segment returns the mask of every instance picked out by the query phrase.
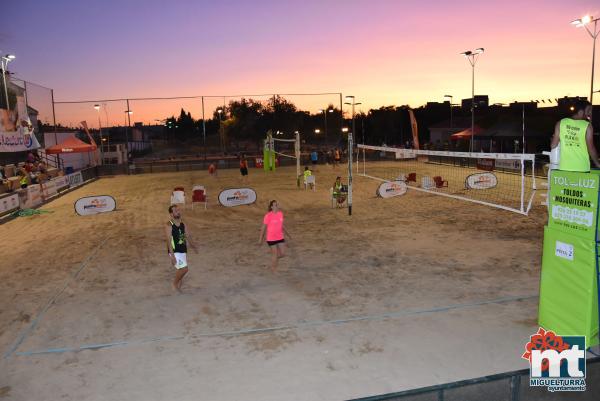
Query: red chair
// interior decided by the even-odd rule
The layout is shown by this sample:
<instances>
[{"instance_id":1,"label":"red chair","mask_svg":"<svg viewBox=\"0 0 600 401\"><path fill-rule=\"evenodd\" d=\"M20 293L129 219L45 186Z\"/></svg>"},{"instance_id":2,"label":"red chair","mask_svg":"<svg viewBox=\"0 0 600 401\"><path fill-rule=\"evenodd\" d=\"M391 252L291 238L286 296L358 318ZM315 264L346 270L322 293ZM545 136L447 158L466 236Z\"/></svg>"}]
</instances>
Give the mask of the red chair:
<instances>
[{"instance_id":1,"label":"red chair","mask_svg":"<svg viewBox=\"0 0 600 401\"><path fill-rule=\"evenodd\" d=\"M205 187L201 185L197 185L193 187L192 198L192 210L194 207L194 203L204 203L205 209L207 208L207 193Z\"/></svg>"},{"instance_id":2,"label":"red chair","mask_svg":"<svg viewBox=\"0 0 600 401\"><path fill-rule=\"evenodd\" d=\"M411 181L416 183L417 180L416 173L409 173L406 178L406 183L411 182Z\"/></svg>"},{"instance_id":3,"label":"red chair","mask_svg":"<svg viewBox=\"0 0 600 401\"><path fill-rule=\"evenodd\" d=\"M433 179L435 183L436 188L448 187L448 182L447 180L443 180L441 176L434 176Z\"/></svg>"}]
</instances>

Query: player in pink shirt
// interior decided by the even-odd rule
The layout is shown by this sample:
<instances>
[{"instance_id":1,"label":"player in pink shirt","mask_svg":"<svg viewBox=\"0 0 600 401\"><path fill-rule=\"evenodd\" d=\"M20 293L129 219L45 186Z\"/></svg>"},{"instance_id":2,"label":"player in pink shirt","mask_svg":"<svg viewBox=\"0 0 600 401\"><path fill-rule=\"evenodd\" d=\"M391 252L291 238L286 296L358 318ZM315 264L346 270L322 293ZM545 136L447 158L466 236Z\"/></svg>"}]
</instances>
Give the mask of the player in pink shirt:
<instances>
[{"instance_id":1,"label":"player in pink shirt","mask_svg":"<svg viewBox=\"0 0 600 401\"><path fill-rule=\"evenodd\" d=\"M284 232L291 240L291 236L284 226L284 220L283 213L279 210L277 200L272 200L269 204L269 212L264 217L259 240L259 244L262 243L266 230L266 240L271 250L272 256L272 262L271 269L276 274L277 270L278 259L284 256L285 250Z\"/></svg>"}]
</instances>

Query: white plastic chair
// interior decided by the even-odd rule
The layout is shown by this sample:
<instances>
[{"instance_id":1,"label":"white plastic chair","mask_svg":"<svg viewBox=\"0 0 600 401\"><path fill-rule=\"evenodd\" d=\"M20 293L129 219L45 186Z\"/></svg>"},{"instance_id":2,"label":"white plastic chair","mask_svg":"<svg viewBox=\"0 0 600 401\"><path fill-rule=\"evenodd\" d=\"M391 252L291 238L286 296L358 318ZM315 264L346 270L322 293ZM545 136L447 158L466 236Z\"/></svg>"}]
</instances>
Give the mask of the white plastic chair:
<instances>
[{"instance_id":1,"label":"white plastic chair","mask_svg":"<svg viewBox=\"0 0 600 401\"><path fill-rule=\"evenodd\" d=\"M177 188L172 192L171 197L171 205L177 204L181 204L185 206L185 191L178 188Z\"/></svg>"},{"instance_id":2,"label":"white plastic chair","mask_svg":"<svg viewBox=\"0 0 600 401\"><path fill-rule=\"evenodd\" d=\"M316 191L316 179L315 175L309 175L304 182L305 191L308 187L308 186L312 184L312 187L313 191Z\"/></svg>"}]
</instances>

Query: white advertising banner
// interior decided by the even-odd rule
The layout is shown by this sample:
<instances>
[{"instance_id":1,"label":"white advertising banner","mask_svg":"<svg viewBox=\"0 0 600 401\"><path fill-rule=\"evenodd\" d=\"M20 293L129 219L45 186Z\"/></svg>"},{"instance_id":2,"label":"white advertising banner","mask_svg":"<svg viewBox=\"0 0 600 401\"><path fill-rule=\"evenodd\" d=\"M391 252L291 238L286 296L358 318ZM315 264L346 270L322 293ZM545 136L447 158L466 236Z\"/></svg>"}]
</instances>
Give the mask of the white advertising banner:
<instances>
[{"instance_id":1,"label":"white advertising banner","mask_svg":"<svg viewBox=\"0 0 600 401\"><path fill-rule=\"evenodd\" d=\"M248 205L256 202L257 197L256 193L253 189L247 188L233 188L224 190L220 193L218 198L220 203L224 206L228 207L232 207L242 205Z\"/></svg>"},{"instance_id":2,"label":"white advertising banner","mask_svg":"<svg viewBox=\"0 0 600 401\"><path fill-rule=\"evenodd\" d=\"M495 163L496 168L500 168L504 169L513 170L517 171L521 169L521 164L520 160L496 160Z\"/></svg>"},{"instance_id":3,"label":"white advertising banner","mask_svg":"<svg viewBox=\"0 0 600 401\"><path fill-rule=\"evenodd\" d=\"M81 172L78 172L67 175L69 182L70 187L75 187L83 184L83 178Z\"/></svg>"},{"instance_id":4,"label":"white advertising banner","mask_svg":"<svg viewBox=\"0 0 600 401\"><path fill-rule=\"evenodd\" d=\"M40 144L34 134L23 134L17 131L13 132L0 132L0 152L20 152L40 148Z\"/></svg>"},{"instance_id":5,"label":"white advertising banner","mask_svg":"<svg viewBox=\"0 0 600 401\"><path fill-rule=\"evenodd\" d=\"M0 199L0 215L17 209L19 208L19 196L16 194L12 194L14 195L6 196Z\"/></svg>"},{"instance_id":6,"label":"white advertising banner","mask_svg":"<svg viewBox=\"0 0 600 401\"><path fill-rule=\"evenodd\" d=\"M116 207L116 202L114 198L110 196L104 195L99 196L92 196L81 198L76 201L74 205L75 211L80 215L89 215L107 212L114 211Z\"/></svg>"},{"instance_id":7,"label":"white advertising banner","mask_svg":"<svg viewBox=\"0 0 600 401\"><path fill-rule=\"evenodd\" d=\"M42 189L43 198L47 198L56 194L57 192L56 184L54 181L50 180L42 184L41 183Z\"/></svg>"},{"instance_id":8,"label":"white advertising banner","mask_svg":"<svg viewBox=\"0 0 600 401\"><path fill-rule=\"evenodd\" d=\"M385 182L380 185L377 191L378 196L385 198L389 198L397 196L404 195L407 191L407 186L405 182L401 181L393 181L391 182Z\"/></svg>"},{"instance_id":9,"label":"white advertising banner","mask_svg":"<svg viewBox=\"0 0 600 401\"><path fill-rule=\"evenodd\" d=\"M69 178L66 176L59 176L51 180L55 183L55 184L57 191L59 191L64 188L69 187L70 183L69 182Z\"/></svg>"},{"instance_id":10,"label":"white advertising banner","mask_svg":"<svg viewBox=\"0 0 600 401\"><path fill-rule=\"evenodd\" d=\"M467 189L477 189L477 190L493 188L497 186L497 177L492 173L479 173L470 175L466 178L465 185Z\"/></svg>"},{"instance_id":11,"label":"white advertising banner","mask_svg":"<svg viewBox=\"0 0 600 401\"><path fill-rule=\"evenodd\" d=\"M36 184L27 187L27 188L19 190L18 193L20 208L23 209L30 208L34 208L42 203L41 193L40 189L40 185Z\"/></svg>"}]
</instances>

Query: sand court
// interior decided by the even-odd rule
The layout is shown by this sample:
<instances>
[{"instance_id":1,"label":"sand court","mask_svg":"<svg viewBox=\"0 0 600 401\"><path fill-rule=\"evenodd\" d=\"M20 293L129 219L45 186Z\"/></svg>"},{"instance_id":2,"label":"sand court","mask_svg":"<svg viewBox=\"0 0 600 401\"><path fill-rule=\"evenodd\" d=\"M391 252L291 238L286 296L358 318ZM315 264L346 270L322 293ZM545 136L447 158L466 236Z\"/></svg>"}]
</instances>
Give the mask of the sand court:
<instances>
[{"instance_id":1,"label":"sand court","mask_svg":"<svg viewBox=\"0 0 600 401\"><path fill-rule=\"evenodd\" d=\"M346 169L320 165L317 171L317 192L296 189L295 167L284 167L271 174L251 169L248 183L242 184L237 170L221 170L217 179L199 171L107 177L87 185L43 207L53 213L13 220L0 227L0 241L16 245L6 248L0 270L0 344L2 352L0 383L9 399L109 399L129 397L157 400L166 398L223 400L240 399L273 400L344 399L394 391L528 367L520 357L525 340L537 329L537 298L545 208L536 205L528 217L483 206L414 191L398 198L378 199L374 195L379 182L355 176L353 216L348 216L347 209L332 209L328 191L338 174L345 180ZM185 207L182 215L200 251L188 254L190 269L180 295L169 286L175 271L169 266L163 232L171 188L181 185L190 191L193 184L206 185L209 195L209 209ZM290 234L288 256L280 261L280 273L270 273L268 246L256 244L269 199L279 200ZM116 198L117 211L93 216L76 216L72 206L79 197L102 194ZM255 205L227 208L217 205L217 195L222 189L245 185L256 190L258 199Z\"/></svg>"}]
</instances>

